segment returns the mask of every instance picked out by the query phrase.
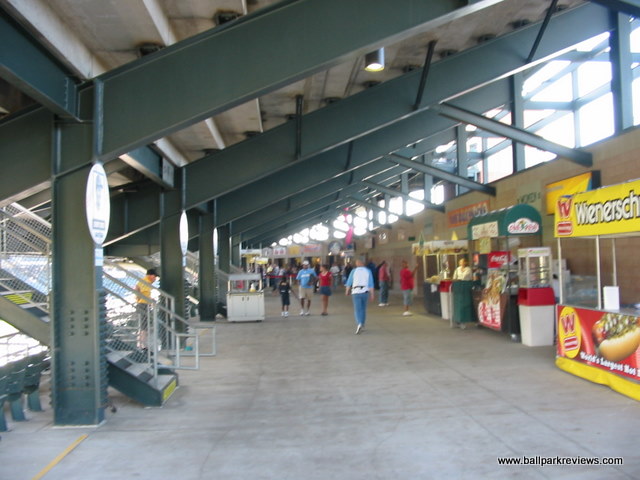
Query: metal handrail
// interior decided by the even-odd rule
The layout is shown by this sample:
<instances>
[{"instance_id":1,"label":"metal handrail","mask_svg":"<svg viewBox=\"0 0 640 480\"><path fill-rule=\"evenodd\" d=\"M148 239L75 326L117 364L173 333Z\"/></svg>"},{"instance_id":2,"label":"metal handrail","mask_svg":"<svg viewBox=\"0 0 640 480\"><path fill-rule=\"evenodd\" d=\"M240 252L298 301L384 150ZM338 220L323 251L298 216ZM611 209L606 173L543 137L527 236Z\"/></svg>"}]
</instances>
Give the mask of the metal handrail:
<instances>
[{"instance_id":1,"label":"metal handrail","mask_svg":"<svg viewBox=\"0 0 640 480\"><path fill-rule=\"evenodd\" d=\"M125 341L126 345L138 345L136 337L140 331L140 320L137 308L138 301L144 301L151 305L151 315L148 328L152 330L148 336L156 343L151 351L158 352L158 345L171 360L170 368L198 368L201 351L198 340L204 326L193 327L182 317L174 312L175 297L151 285L152 298L146 298L132 286L143 279L116 263L106 260L105 265L112 273L117 272L124 280L104 271L103 283L107 296L107 308L108 336ZM7 272L17 280L0 279L0 285L12 295L16 301L29 307L35 307L47 315L49 314L48 295L50 290L51 270L51 224L27 209L15 203L0 209L0 252L6 261L13 259L13 264L6 262ZM148 351L146 361L153 369L156 380L158 370L157 359ZM48 302L35 302L25 287L44 295ZM22 271L23 258L32 257L36 261L28 264L29 270ZM183 358L195 356L195 367L186 363ZM213 343L210 354L215 354L215 334L212 334ZM143 359L143 354L135 357Z\"/></svg>"},{"instance_id":2,"label":"metal handrail","mask_svg":"<svg viewBox=\"0 0 640 480\"><path fill-rule=\"evenodd\" d=\"M41 344L32 338L19 332L16 332L0 336L0 366L36 353L47 350L47 347Z\"/></svg>"}]
</instances>

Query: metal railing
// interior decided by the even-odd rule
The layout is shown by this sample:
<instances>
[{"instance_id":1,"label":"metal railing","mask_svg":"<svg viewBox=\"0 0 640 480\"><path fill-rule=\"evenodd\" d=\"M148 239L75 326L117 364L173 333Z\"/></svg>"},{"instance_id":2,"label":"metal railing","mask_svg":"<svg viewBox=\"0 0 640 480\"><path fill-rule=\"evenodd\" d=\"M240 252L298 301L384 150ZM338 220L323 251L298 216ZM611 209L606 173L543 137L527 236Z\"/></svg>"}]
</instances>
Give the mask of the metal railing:
<instances>
[{"instance_id":1,"label":"metal railing","mask_svg":"<svg viewBox=\"0 0 640 480\"><path fill-rule=\"evenodd\" d=\"M156 379L159 366L172 369L199 369L199 358L204 355L215 355L215 325L192 326L182 317L173 312L175 299L158 288L152 287L151 298L142 299L135 287L142 278L117 264L105 261L103 284L106 294L107 337L109 349L131 351L130 359L153 369ZM49 305L48 295L51 290L51 245L52 231L50 223L16 203L0 208L0 293L15 303L27 308L36 308L43 321L48 321ZM150 314L144 323L140 304L145 301ZM211 348L201 348L201 338L208 341L206 331L211 338ZM141 338L151 344L142 350ZM21 337L16 336L11 338L22 343Z\"/></svg>"},{"instance_id":2,"label":"metal railing","mask_svg":"<svg viewBox=\"0 0 640 480\"><path fill-rule=\"evenodd\" d=\"M216 354L215 337L215 325L195 326L174 312L175 298L151 284L146 284L150 297L144 295L135 288L141 282L146 283L143 278L115 263L105 261L104 286L107 293L107 316L113 335L121 340L125 338L127 343L135 344L144 349L150 360L156 353L173 362L166 367L181 369L198 369L200 356L212 356ZM205 330L211 330L211 347L201 351L200 338ZM186 363L185 358L194 358L193 364Z\"/></svg>"},{"instance_id":3,"label":"metal railing","mask_svg":"<svg viewBox=\"0 0 640 480\"><path fill-rule=\"evenodd\" d=\"M47 350L47 347L39 343L39 342L28 336L16 331L16 332L4 334L0 336L0 366L6 365L6 364L29 356Z\"/></svg>"},{"instance_id":4,"label":"metal railing","mask_svg":"<svg viewBox=\"0 0 640 480\"><path fill-rule=\"evenodd\" d=\"M30 303L48 312L48 294L51 289L51 228L49 223L19 205L14 203L0 209L0 286L5 295L13 295L9 298L19 304Z\"/></svg>"}]
</instances>

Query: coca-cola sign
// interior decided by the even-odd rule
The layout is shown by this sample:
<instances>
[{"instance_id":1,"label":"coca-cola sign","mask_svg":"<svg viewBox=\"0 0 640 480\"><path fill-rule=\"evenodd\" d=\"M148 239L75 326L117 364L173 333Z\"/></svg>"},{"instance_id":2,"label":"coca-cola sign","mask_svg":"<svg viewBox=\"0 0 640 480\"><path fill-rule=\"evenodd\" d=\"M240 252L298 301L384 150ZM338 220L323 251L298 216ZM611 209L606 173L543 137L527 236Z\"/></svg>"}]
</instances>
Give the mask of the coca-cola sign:
<instances>
[{"instance_id":1,"label":"coca-cola sign","mask_svg":"<svg viewBox=\"0 0 640 480\"><path fill-rule=\"evenodd\" d=\"M488 256L488 268L500 268L504 266L509 264L510 260L510 251L497 251L495 252L491 252Z\"/></svg>"}]
</instances>

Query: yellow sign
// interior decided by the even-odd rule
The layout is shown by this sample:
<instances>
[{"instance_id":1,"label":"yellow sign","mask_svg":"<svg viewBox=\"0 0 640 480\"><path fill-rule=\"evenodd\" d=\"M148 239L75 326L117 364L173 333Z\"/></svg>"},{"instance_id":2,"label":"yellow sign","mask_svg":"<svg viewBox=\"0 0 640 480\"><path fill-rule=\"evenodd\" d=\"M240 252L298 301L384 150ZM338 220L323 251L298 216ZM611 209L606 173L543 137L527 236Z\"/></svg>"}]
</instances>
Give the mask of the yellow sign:
<instances>
[{"instance_id":1,"label":"yellow sign","mask_svg":"<svg viewBox=\"0 0 640 480\"><path fill-rule=\"evenodd\" d=\"M640 180L629 181L629 182L578 194L568 197L562 197L556 202L554 232L556 237L577 237L616 234L640 231Z\"/></svg>"},{"instance_id":2,"label":"yellow sign","mask_svg":"<svg viewBox=\"0 0 640 480\"><path fill-rule=\"evenodd\" d=\"M579 316L573 308L569 307L564 307L559 316L558 321L558 347L561 353L568 358L575 358L580 351L581 341L581 332Z\"/></svg>"},{"instance_id":3,"label":"yellow sign","mask_svg":"<svg viewBox=\"0 0 640 480\"><path fill-rule=\"evenodd\" d=\"M557 201L561 196L572 195L592 189L591 188L592 172L588 172L583 174L568 178L557 182L551 183L546 185L546 210L549 215L554 214Z\"/></svg>"}]
</instances>

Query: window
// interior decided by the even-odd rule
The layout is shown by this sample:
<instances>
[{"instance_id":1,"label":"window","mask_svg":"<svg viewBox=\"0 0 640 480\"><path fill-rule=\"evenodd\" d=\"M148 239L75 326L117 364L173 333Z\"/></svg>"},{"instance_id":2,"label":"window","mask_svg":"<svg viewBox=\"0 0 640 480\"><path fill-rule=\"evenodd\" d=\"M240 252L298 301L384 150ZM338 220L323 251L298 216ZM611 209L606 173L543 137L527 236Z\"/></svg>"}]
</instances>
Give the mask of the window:
<instances>
[{"instance_id":1,"label":"window","mask_svg":"<svg viewBox=\"0 0 640 480\"><path fill-rule=\"evenodd\" d=\"M580 140L581 145L589 145L614 134L613 105L612 93L608 93L589 103L580 109Z\"/></svg>"}]
</instances>

